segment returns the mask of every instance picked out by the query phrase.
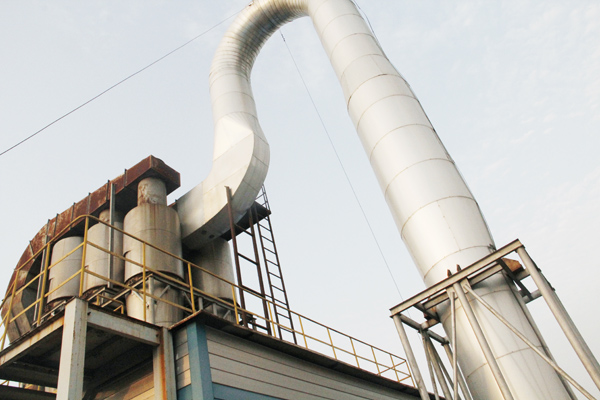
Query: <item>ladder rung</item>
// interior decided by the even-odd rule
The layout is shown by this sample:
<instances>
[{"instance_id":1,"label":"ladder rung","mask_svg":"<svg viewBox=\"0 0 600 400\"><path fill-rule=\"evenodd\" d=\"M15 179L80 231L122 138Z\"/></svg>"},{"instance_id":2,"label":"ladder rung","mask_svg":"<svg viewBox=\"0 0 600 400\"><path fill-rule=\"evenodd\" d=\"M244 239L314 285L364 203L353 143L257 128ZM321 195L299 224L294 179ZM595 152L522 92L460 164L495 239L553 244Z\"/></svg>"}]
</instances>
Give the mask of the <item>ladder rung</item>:
<instances>
[{"instance_id":1,"label":"ladder rung","mask_svg":"<svg viewBox=\"0 0 600 400\"><path fill-rule=\"evenodd\" d=\"M279 267L278 263L274 261L268 260L270 259L265 259L266 262L278 267Z\"/></svg>"},{"instance_id":2,"label":"ladder rung","mask_svg":"<svg viewBox=\"0 0 600 400\"><path fill-rule=\"evenodd\" d=\"M271 230L269 226L269 228L265 226L264 225L259 223L259 224L261 228L266 230L270 232L272 232L272 230Z\"/></svg>"},{"instance_id":3,"label":"ladder rung","mask_svg":"<svg viewBox=\"0 0 600 400\"><path fill-rule=\"evenodd\" d=\"M262 297L262 294L259 292L247 286L243 285L241 287L247 291L256 295L257 296Z\"/></svg>"},{"instance_id":4,"label":"ladder rung","mask_svg":"<svg viewBox=\"0 0 600 400\"><path fill-rule=\"evenodd\" d=\"M261 235L261 237L265 240L266 240L271 243L274 244L274 240L268 239L270 238L263 236L265 235Z\"/></svg>"},{"instance_id":5,"label":"ladder rung","mask_svg":"<svg viewBox=\"0 0 600 400\"><path fill-rule=\"evenodd\" d=\"M267 248L264 248L264 250L265 250L275 255L277 254L273 251Z\"/></svg>"},{"instance_id":6,"label":"ladder rung","mask_svg":"<svg viewBox=\"0 0 600 400\"><path fill-rule=\"evenodd\" d=\"M258 265L258 262L242 254L238 253L238 256L241 257L246 260L256 265Z\"/></svg>"}]
</instances>

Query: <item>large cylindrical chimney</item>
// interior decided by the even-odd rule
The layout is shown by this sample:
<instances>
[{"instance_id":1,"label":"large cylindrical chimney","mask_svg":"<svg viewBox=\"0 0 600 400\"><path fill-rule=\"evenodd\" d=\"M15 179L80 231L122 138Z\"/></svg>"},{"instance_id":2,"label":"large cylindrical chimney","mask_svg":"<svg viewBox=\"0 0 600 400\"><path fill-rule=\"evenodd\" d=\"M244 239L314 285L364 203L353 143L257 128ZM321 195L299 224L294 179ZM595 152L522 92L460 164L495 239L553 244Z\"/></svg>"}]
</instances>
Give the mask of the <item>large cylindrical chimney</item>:
<instances>
[{"instance_id":1,"label":"large cylindrical chimney","mask_svg":"<svg viewBox=\"0 0 600 400\"><path fill-rule=\"evenodd\" d=\"M264 42L284 23L304 15L310 16L342 87L349 113L371 163L401 235L427 285L432 285L445 278L449 269L454 271L457 265L466 266L489 254L495 247L478 205L408 84L389 61L362 17L351 0L256 0L241 13L224 36L214 58L209 77L215 129L215 144L213 166L208 178L178 201L185 242L191 246L198 246L227 231L225 185L233 191L233 211L241 215L252 203L265 178L269 160L269 148L258 121L250 83L250 74L255 59ZM493 351L516 399L564 399L568 396L557 375L551 367L541 362L533 351L512 338L506 326L487 321L481 326L490 339ZM462 310L458 310L460 364L475 398L498 399L502 396L479 348ZM522 327L529 340L541 346L505 279L500 276L476 288L480 296L497 308L512 325ZM446 321L448 313L441 309L442 321Z\"/></svg>"}]
</instances>

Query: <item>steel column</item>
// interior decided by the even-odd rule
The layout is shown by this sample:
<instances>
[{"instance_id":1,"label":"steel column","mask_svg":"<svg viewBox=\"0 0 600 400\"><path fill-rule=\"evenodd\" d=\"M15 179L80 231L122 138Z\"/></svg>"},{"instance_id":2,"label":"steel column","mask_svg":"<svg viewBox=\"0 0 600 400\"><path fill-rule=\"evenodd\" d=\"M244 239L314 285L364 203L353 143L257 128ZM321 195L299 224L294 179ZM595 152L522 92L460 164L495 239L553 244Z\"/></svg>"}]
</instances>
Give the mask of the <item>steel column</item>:
<instances>
[{"instance_id":1,"label":"steel column","mask_svg":"<svg viewBox=\"0 0 600 400\"><path fill-rule=\"evenodd\" d=\"M108 260L108 278L110 279L107 283L107 288L112 288L113 284L111 281L115 280L114 271L114 256L112 255L114 252L114 231L116 206L115 191L115 187L114 183L110 183L109 215L109 228L108 249L110 253Z\"/></svg>"},{"instance_id":2,"label":"steel column","mask_svg":"<svg viewBox=\"0 0 600 400\"><path fill-rule=\"evenodd\" d=\"M207 342L205 326L197 321L190 321L187 327L188 346L190 371L193 378L191 382L192 400L214 400L214 393Z\"/></svg>"},{"instance_id":3,"label":"steel column","mask_svg":"<svg viewBox=\"0 0 600 400\"><path fill-rule=\"evenodd\" d=\"M432 365L445 398L451 400L454 398L451 393L442 370L441 363L438 356L436 358L436 353L432 343L426 331L421 331L422 336L425 350L429 356L429 360Z\"/></svg>"},{"instance_id":4,"label":"steel column","mask_svg":"<svg viewBox=\"0 0 600 400\"><path fill-rule=\"evenodd\" d=\"M456 319L455 298L455 294L451 290L447 292L450 298L451 310L451 340L454 346L457 347L456 332ZM458 398L458 377L457 358L456 351L450 360L452 365L453 371L453 398L456 399Z\"/></svg>"},{"instance_id":5,"label":"steel column","mask_svg":"<svg viewBox=\"0 0 600 400\"><path fill-rule=\"evenodd\" d=\"M472 290L467 288L467 291L479 302L487 309L510 330L547 363L554 368L556 372L566 379L590 400L595 400L593 396L590 394L561 368L552 360L547 356L513 326L499 313Z\"/></svg>"},{"instance_id":6,"label":"steel column","mask_svg":"<svg viewBox=\"0 0 600 400\"><path fill-rule=\"evenodd\" d=\"M517 289L514 285L509 285L512 293L523 312L541 345L545 353L552 361L556 363L556 361L553 356L537 325L526 304L525 301ZM561 381L571 400L577 400L577 397L569 384L561 374L558 374ZM541 295L538 289L529 295L530 301L534 300L541 296Z\"/></svg>"},{"instance_id":7,"label":"steel column","mask_svg":"<svg viewBox=\"0 0 600 400\"><path fill-rule=\"evenodd\" d=\"M526 268L542 295L573 348L582 362L588 373L598 388L600 389L600 366L566 310L558 297L550 286L546 279L537 268L535 264L526 251L524 247L518 247L517 252Z\"/></svg>"},{"instance_id":8,"label":"steel column","mask_svg":"<svg viewBox=\"0 0 600 400\"><path fill-rule=\"evenodd\" d=\"M514 400L507 383L496 360L488 342L473 310L470 305L461 285L458 281L453 286L453 288L456 293L480 346L483 353L500 390L504 399L507 400Z\"/></svg>"},{"instance_id":9,"label":"steel column","mask_svg":"<svg viewBox=\"0 0 600 400\"><path fill-rule=\"evenodd\" d=\"M458 380L458 383L464 396L466 400L473 400L473 399L468 389L466 382L462 373L457 364L456 368L456 372ZM454 361L456 358L455 354L450 347L449 342L443 345L443 346L449 359Z\"/></svg>"},{"instance_id":10,"label":"steel column","mask_svg":"<svg viewBox=\"0 0 600 400\"><path fill-rule=\"evenodd\" d=\"M75 298L65 306L62 339L58 377L57 396L57 400L77 400L82 399L83 393L84 371L86 337L87 327L87 302L77 298Z\"/></svg>"},{"instance_id":11,"label":"steel column","mask_svg":"<svg viewBox=\"0 0 600 400\"><path fill-rule=\"evenodd\" d=\"M153 368L154 384L155 400L174 400L177 398L176 387L175 361L172 337L170 331L166 328L161 328L160 333L160 345L153 349Z\"/></svg>"},{"instance_id":12,"label":"steel column","mask_svg":"<svg viewBox=\"0 0 600 400\"><path fill-rule=\"evenodd\" d=\"M397 314L392 317L394 322L400 338L404 349L406 353L407 358L410 368L412 377L413 377L421 398L423 400L429 400L430 398L421 374L419 369L411 346L399 315Z\"/></svg>"}]
</instances>

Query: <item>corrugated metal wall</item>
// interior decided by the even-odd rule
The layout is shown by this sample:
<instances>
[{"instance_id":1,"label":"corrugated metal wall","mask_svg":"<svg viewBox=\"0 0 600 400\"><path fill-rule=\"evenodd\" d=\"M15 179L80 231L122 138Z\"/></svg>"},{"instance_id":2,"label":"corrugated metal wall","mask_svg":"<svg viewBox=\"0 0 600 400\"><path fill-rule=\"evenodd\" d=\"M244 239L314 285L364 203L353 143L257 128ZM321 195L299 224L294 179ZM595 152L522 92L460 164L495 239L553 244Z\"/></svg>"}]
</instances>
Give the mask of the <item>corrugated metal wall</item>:
<instances>
[{"instance_id":1,"label":"corrugated metal wall","mask_svg":"<svg viewBox=\"0 0 600 400\"><path fill-rule=\"evenodd\" d=\"M207 342L213 383L278 398L294 400L319 399L346 400L371 399L414 399L414 397L336 372L310 363L214 329L206 327ZM191 384L190 369L186 329L181 329L175 333L177 387L179 389Z\"/></svg>"},{"instance_id":2,"label":"corrugated metal wall","mask_svg":"<svg viewBox=\"0 0 600 400\"><path fill-rule=\"evenodd\" d=\"M97 394L94 400L147 400L154 399L154 391L153 368L152 361L142 367L133 371L110 385L110 387L106 388Z\"/></svg>"}]
</instances>

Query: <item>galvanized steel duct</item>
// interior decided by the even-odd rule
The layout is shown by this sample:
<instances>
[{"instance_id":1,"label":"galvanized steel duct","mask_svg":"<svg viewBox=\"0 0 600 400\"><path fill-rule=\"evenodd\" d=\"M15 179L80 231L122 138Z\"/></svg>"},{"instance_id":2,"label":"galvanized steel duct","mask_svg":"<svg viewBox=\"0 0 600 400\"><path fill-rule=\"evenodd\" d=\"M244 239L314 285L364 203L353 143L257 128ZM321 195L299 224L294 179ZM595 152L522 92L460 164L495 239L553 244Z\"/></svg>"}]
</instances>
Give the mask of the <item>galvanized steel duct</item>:
<instances>
[{"instance_id":1,"label":"galvanized steel duct","mask_svg":"<svg viewBox=\"0 0 600 400\"><path fill-rule=\"evenodd\" d=\"M253 2L238 17L224 36L214 58L210 75L210 87L215 127L213 166L208 178L177 201L177 208L181 219L183 240L188 246L197 248L228 230L225 185L232 189L234 210L239 218L253 202L265 178L269 162L269 147L258 122L250 81L250 74L255 59L264 42L283 24L301 16L310 16L343 89L348 111L365 149L402 237L428 286L447 277L447 270L455 270L457 265L466 266L490 253L494 244L478 205L439 138L410 87L389 61L351 0L263 0ZM563 399L566 395L556 375L550 368L539 363L532 351L508 338L505 327L489 322L482 327L491 337L493 350L516 398L525 399ZM460 362L475 398L502 399L479 349L473 347L475 339L464 314L460 311L458 321ZM478 289L478 293L500 309L515 326L522 327L534 343L539 343L506 282L501 277L492 285Z\"/></svg>"}]
</instances>

